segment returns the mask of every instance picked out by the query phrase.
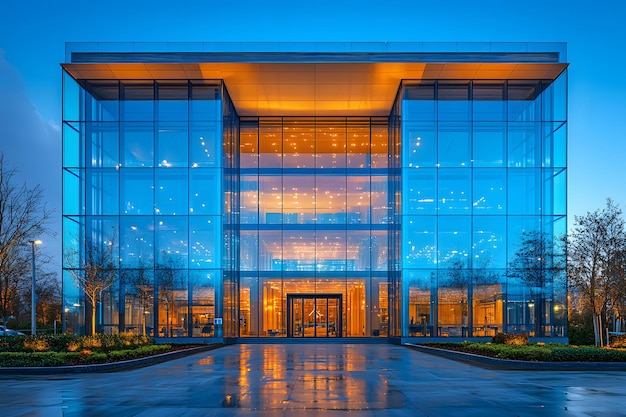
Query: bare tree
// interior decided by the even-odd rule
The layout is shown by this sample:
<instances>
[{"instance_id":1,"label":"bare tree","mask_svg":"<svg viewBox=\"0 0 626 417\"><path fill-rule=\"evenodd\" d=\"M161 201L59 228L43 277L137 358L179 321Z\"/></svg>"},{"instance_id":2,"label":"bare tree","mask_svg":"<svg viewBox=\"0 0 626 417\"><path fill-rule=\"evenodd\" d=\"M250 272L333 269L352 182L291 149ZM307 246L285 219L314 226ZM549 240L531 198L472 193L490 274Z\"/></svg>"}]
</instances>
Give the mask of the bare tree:
<instances>
[{"instance_id":1,"label":"bare tree","mask_svg":"<svg viewBox=\"0 0 626 417\"><path fill-rule=\"evenodd\" d=\"M519 279L529 290L531 300L534 304L534 333L537 338L545 336L544 325L545 307L545 291L549 288L558 274L564 269L562 253L556 246L552 237L543 231L523 231L519 247L509 262L508 276Z\"/></svg>"},{"instance_id":2,"label":"bare tree","mask_svg":"<svg viewBox=\"0 0 626 417\"><path fill-rule=\"evenodd\" d=\"M602 346L606 344L605 331L609 314L622 303L625 296L624 291L624 254L626 250L626 231L621 209L614 204L612 200L608 199L605 209L589 212L584 216L576 216L574 228L568 239L567 260L568 258L567 273L571 290L576 291L583 302L588 306L592 313L596 346Z\"/></svg>"},{"instance_id":3,"label":"bare tree","mask_svg":"<svg viewBox=\"0 0 626 417\"><path fill-rule=\"evenodd\" d=\"M29 241L35 240L46 234L52 235L48 227L53 211L48 209L43 201L43 191L39 185L30 188L25 184L18 184L16 178L16 170L8 167L4 159L4 155L0 152L0 320L6 321L10 316L17 315L20 304L19 299L23 294L24 282L29 280L29 276L31 272L31 257ZM48 260L43 254L38 260L38 266Z\"/></svg>"},{"instance_id":4,"label":"bare tree","mask_svg":"<svg viewBox=\"0 0 626 417\"><path fill-rule=\"evenodd\" d=\"M102 293L110 288L115 284L117 276L117 270L115 266L114 258L115 238L107 238L95 240L90 238L84 239L84 253L79 256L75 254L68 257L67 263L71 268L69 270L77 284L81 288L85 295L91 306L91 334L96 334L96 311L98 303L102 300ZM77 261L79 265L72 265L73 260Z\"/></svg>"}]
</instances>

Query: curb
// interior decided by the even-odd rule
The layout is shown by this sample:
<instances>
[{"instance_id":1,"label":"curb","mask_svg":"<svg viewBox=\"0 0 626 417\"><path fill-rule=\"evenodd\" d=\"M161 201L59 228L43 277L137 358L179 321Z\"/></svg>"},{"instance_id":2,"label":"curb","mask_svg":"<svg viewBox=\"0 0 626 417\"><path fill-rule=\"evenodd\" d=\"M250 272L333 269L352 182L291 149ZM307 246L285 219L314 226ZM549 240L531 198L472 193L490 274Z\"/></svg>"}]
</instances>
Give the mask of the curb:
<instances>
[{"instance_id":1,"label":"curb","mask_svg":"<svg viewBox=\"0 0 626 417\"><path fill-rule=\"evenodd\" d=\"M421 352L425 353L490 369L515 370L552 371L614 371L621 372L626 371L626 362L550 362L528 361L502 359L483 356L470 353L461 352L431 347L409 343L403 345Z\"/></svg>"},{"instance_id":2,"label":"curb","mask_svg":"<svg viewBox=\"0 0 626 417\"><path fill-rule=\"evenodd\" d=\"M140 358L117 362L97 364L66 366L32 367L0 367L0 375L14 375L18 374L25 375L71 374L78 373L97 373L114 372L135 369L144 367L188 356L193 354L210 351L225 346L220 343L169 352L157 355Z\"/></svg>"}]
</instances>

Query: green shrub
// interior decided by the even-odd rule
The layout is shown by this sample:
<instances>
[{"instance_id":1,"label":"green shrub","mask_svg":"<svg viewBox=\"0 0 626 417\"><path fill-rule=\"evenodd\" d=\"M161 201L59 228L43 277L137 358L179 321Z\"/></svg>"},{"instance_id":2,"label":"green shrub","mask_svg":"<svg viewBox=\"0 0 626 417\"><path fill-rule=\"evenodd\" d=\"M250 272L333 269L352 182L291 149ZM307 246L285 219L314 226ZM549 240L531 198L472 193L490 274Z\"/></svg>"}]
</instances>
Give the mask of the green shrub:
<instances>
[{"instance_id":1,"label":"green shrub","mask_svg":"<svg viewBox=\"0 0 626 417\"><path fill-rule=\"evenodd\" d=\"M529 344L528 335L523 333L515 334L501 333L497 333L492 339L492 343L516 346L524 346Z\"/></svg>"},{"instance_id":2,"label":"green shrub","mask_svg":"<svg viewBox=\"0 0 626 417\"><path fill-rule=\"evenodd\" d=\"M595 345L595 339L593 327L592 325L582 324L577 324L568 326L568 336L570 344L575 345Z\"/></svg>"}]
</instances>

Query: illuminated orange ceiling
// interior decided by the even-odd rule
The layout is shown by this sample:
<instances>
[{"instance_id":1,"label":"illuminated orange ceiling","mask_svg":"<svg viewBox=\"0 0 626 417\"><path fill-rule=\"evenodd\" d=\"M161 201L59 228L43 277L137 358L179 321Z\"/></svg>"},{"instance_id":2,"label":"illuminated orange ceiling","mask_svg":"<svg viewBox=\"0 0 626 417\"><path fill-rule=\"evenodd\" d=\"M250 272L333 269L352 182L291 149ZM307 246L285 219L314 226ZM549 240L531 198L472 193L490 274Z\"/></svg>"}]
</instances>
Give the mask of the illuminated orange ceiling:
<instances>
[{"instance_id":1,"label":"illuminated orange ceiling","mask_svg":"<svg viewBox=\"0 0 626 417\"><path fill-rule=\"evenodd\" d=\"M555 79L566 68L567 64L501 63L388 63L379 63L166 63L62 64L63 68L77 80L123 79L127 80L148 79L164 80L183 79L223 79L240 116L388 116L401 80L438 79Z\"/></svg>"}]
</instances>

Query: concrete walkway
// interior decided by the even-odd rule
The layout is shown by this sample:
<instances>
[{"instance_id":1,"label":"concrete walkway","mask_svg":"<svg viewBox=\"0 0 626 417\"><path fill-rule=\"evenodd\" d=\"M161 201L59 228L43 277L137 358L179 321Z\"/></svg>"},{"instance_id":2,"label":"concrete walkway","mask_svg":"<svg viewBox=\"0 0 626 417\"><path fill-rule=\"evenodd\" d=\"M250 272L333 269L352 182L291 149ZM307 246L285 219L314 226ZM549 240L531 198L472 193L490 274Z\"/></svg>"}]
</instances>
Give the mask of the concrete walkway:
<instances>
[{"instance_id":1,"label":"concrete walkway","mask_svg":"<svg viewBox=\"0 0 626 417\"><path fill-rule=\"evenodd\" d=\"M394 345L350 345L274 344L270 345L234 345L141 369L103 374L66 374L39 376L0 376L1 405L0 415L5 416L235 416L239 415L278 416L500 416L626 416L626 372L571 372L488 370Z\"/></svg>"}]
</instances>

